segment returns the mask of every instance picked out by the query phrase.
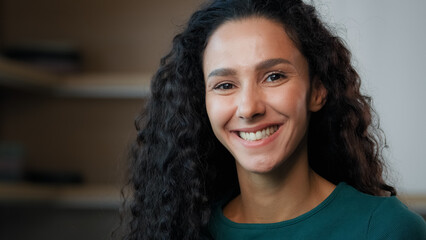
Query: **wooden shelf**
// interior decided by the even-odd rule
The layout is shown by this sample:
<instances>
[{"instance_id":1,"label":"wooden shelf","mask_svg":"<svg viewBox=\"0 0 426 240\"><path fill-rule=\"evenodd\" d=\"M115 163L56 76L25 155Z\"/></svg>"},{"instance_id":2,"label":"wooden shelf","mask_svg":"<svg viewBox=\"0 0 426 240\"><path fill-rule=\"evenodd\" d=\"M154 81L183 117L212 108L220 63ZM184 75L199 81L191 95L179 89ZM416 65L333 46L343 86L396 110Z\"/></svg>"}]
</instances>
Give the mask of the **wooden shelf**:
<instances>
[{"instance_id":1,"label":"wooden shelf","mask_svg":"<svg viewBox=\"0 0 426 240\"><path fill-rule=\"evenodd\" d=\"M11 61L0 58L0 86L4 86L12 88L31 90L45 90L55 96L65 97L88 98L145 98L149 96L150 92L149 86L152 74L140 73L88 73L62 76L46 72L21 63Z\"/></svg>"},{"instance_id":2,"label":"wooden shelf","mask_svg":"<svg viewBox=\"0 0 426 240\"><path fill-rule=\"evenodd\" d=\"M56 85L59 81L58 76L45 72L24 64L0 58L0 84L6 86L18 88L50 88Z\"/></svg>"},{"instance_id":3,"label":"wooden shelf","mask_svg":"<svg viewBox=\"0 0 426 240\"><path fill-rule=\"evenodd\" d=\"M105 185L49 185L25 183L0 183L0 203L12 204L47 204L54 206L72 208L109 209L118 209L121 203L119 186Z\"/></svg>"},{"instance_id":4,"label":"wooden shelf","mask_svg":"<svg viewBox=\"0 0 426 240\"><path fill-rule=\"evenodd\" d=\"M399 199L411 209L416 212L422 215L426 215L426 195L413 195L415 194L410 195L406 194L408 195L402 195L398 196Z\"/></svg>"},{"instance_id":5,"label":"wooden shelf","mask_svg":"<svg viewBox=\"0 0 426 240\"><path fill-rule=\"evenodd\" d=\"M55 87L54 93L59 96L74 97L103 98L145 98L149 96L150 92L150 88L149 88L151 76L150 74L136 73L133 74L129 73L125 74L113 73L91 73L89 74L83 74L63 77L60 84Z\"/></svg>"}]
</instances>

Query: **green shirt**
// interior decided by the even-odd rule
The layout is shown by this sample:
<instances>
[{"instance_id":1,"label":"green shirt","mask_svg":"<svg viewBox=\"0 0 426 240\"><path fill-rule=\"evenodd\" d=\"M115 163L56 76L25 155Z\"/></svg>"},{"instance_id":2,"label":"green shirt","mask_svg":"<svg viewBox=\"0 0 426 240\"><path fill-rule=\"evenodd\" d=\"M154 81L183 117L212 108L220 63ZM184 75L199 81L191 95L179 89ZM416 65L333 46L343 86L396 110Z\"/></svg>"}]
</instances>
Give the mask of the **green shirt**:
<instances>
[{"instance_id":1,"label":"green shirt","mask_svg":"<svg viewBox=\"0 0 426 240\"><path fill-rule=\"evenodd\" d=\"M424 220L418 215L412 212L395 197L380 197L368 195L360 192L345 183L340 183L335 189L330 196L319 205L310 211L296 218L282 222L266 224L243 224L234 222L228 219L224 216L222 211L223 205L213 210L209 225L209 230L214 239L226 240L227 239L266 239L270 240L279 239L314 239L347 240L354 239L358 240L363 239L393 239L426 240L426 225Z\"/></svg>"}]
</instances>

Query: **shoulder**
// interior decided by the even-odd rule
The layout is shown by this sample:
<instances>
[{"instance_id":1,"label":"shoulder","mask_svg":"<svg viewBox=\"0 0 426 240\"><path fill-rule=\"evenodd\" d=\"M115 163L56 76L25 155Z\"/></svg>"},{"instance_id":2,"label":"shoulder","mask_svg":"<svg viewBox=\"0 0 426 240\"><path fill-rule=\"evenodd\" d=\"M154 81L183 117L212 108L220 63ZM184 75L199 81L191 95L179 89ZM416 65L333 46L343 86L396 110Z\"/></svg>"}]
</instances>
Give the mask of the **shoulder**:
<instances>
[{"instance_id":1,"label":"shoulder","mask_svg":"<svg viewBox=\"0 0 426 240\"><path fill-rule=\"evenodd\" d=\"M352 228L358 228L367 239L393 239L397 240L402 239L426 239L426 224L422 217L411 211L399 200L395 197L382 197L369 195L361 192L350 186L345 183L339 184L341 189L337 201L339 208L344 208L344 216L350 216L350 221L352 224Z\"/></svg>"},{"instance_id":2,"label":"shoulder","mask_svg":"<svg viewBox=\"0 0 426 240\"><path fill-rule=\"evenodd\" d=\"M411 211L395 197L374 197L378 199L378 205L371 214L369 221L369 225L367 235L369 239L422 239L420 240L426 239L426 225L423 218Z\"/></svg>"}]
</instances>

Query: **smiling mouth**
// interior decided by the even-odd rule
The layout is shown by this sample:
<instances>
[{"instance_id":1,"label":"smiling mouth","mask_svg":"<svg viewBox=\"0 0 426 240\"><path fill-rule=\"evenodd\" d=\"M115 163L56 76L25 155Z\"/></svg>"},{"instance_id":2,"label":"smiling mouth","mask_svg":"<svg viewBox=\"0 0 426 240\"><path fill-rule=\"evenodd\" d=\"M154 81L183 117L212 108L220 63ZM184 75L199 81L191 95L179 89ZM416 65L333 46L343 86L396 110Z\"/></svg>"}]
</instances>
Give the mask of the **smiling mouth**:
<instances>
[{"instance_id":1,"label":"smiling mouth","mask_svg":"<svg viewBox=\"0 0 426 240\"><path fill-rule=\"evenodd\" d=\"M255 132L243 132L241 131L238 133L239 137L247 141L258 141L264 139L268 137L277 131L279 127L278 125L274 125Z\"/></svg>"}]
</instances>

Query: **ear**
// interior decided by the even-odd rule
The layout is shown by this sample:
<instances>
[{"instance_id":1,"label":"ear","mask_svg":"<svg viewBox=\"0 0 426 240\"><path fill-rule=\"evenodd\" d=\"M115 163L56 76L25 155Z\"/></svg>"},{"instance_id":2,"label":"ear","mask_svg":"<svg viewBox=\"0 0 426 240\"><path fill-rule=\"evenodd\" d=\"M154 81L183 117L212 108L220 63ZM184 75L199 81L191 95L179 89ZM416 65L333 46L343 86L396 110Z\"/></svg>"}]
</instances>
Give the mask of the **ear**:
<instances>
[{"instance_id":1,"label":"ear","mask_svg":"<svg viewBox=\"0 0 426 240\"><path fill-rule=\"evenodd\" d=\"M312 82L311 92L309 106L309 110L312 112L316 112L318 111L325 105L327 97L327 91L321 81L316 77L315 76Z\"/></svg>"}]
</instances>

